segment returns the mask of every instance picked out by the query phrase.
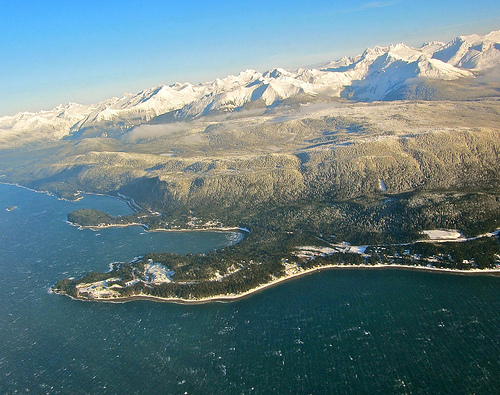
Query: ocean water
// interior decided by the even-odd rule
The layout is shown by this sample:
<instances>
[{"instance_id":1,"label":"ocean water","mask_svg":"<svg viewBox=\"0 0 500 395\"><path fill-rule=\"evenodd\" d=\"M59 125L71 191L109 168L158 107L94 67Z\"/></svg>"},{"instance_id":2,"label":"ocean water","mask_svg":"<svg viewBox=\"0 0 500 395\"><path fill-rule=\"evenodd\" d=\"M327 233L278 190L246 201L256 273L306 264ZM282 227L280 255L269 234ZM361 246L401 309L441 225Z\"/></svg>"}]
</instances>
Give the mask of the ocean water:
<instances>
[{"instance_id":1,"label":"ocean water","mask_svg":"<svg viewBox=\"0 0 500 395\"><path fill-rule=\"evenodd\" d=\"M470 276L388 269L333 269L294 279L235 302L192 305L138 301L116 304L75 301L63 296L47 293L48 288L60 278L81 275L91 270L106 270L110 262L127 260L148 251L201 252L235 243L235 234L213 232L147 233L138 227L95 231L78 229L65 222L66 213L77 208L96 207L119 215L130 210L122 201L108 197L89 195L79 202L69 202L14 186L0 184L0 393L35 393L94 394L107 393L188 394L325 394L491 394L500 392L500 278L486 275ZM5 211L9 206L19 206L14 211Z\"/></svg>"}]
</instances>

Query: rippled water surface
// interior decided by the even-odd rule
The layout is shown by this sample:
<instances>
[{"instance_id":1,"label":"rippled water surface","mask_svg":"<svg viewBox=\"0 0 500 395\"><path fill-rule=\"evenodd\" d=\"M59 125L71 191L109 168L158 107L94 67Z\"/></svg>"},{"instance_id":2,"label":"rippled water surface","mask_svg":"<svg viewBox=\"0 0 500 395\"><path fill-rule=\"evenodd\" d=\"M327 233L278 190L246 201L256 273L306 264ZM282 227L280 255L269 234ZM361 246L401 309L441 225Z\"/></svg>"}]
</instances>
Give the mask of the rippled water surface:
<instances>
[{"instance_id":1,"label":"rippled water surface","mask_svg":"<svg viewBox=\"0 0 500 395\"><path fill-rule=\"evenodd\" d=\"M145 301L117 304L81 302L46 292L61 277L79 276L91 270L106 270L110 262L128 260L147 251L202 252L234 243L235 234L209 232L147 233L138 227L93 231L79 230L65 222L67 212L75 209L96 207L118 215L128 213L129 209L122 201L108 197L89 195L79 202L68 202L10 185L0 185L0 394L13 392L91 394L98 393L260 393L368 393L470 393L500 393L500 278L489 276L468 276L386 269L382 270L353 269L331 270L295 279L236 302L198 305L183 305ZM15 211L4 210L17 205Z\"/></svg>"}]
</instances>

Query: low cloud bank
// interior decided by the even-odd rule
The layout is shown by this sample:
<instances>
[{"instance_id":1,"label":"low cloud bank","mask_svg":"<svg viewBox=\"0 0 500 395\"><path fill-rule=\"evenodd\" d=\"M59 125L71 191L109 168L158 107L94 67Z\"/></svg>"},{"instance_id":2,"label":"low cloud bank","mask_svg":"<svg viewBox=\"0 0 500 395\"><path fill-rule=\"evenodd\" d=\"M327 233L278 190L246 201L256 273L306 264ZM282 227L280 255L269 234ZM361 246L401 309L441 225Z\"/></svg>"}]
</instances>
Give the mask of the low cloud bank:
<instances>
[{"instance_id":1,"label":"low cloud bank","mask_svg":"<svg viewBox=\"0 0 500 395\"><path fill-rule=\"evenodd\" d=\"M193 126L185 122L178 122L174 123L165 124L157 125L141 125L134 128L123 136L123 139L127 141L136 141L142 139L146 139L159 137L167 135L173 133L185 131L189 130Z\"/></svg>"}]
</instances>

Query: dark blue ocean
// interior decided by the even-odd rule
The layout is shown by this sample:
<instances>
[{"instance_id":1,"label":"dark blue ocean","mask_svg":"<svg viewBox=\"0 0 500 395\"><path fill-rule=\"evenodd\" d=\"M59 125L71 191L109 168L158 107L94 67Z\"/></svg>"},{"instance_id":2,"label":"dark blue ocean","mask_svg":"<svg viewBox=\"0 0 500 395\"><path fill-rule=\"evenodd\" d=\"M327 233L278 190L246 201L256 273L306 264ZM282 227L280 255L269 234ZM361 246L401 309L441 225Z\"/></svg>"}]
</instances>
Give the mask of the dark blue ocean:
<instances>
[{"instance_id":1,"label":"dark blue ocean","mask_svg":"<svg viewBox=\"0 0 500 395\"><path fill-rule=\"evenodd\" d=\"M109 197L88 195L79 202L69 202L14 186L0 184L0 393L129 394L500 394L500 277L484 275L472 276L387 269L333 269L295 279L235 302L187 305L141 301L118 304L83 302L46 292L59 279L107 269L110 262L128 260L149 251L167 251L181 253L209 251L235 242L234 233L196 232L174 233L146 233L139 227L95 231L78 229L65 222L67 213L75 209L96 207L116 215L131 212L122 201Z\"/></svg>"}]
</instances>

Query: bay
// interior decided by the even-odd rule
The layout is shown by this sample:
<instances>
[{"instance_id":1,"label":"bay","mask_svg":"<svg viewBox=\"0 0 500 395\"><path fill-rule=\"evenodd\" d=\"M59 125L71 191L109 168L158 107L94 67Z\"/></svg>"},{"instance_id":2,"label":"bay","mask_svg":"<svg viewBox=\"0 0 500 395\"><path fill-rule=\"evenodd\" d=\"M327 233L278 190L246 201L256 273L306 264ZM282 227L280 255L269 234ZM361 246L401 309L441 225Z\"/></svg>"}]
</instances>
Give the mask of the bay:
<instances>
[{"instance_id":1,"label":"bay","mask_svg":"<svg viewBox=\"0 0 500 395\"><path fill-rule=\"evenodd\" d=\"M99 208L115 214L127 214L130 209L120 200L104 196L87 195L79 202L69 202L14 186L0 184L0 393L22 392L88 394L111 393L197 393L210 394L327 393L352 394L395 393L399 394L430 393L498 393L500 388L500 278L486 275L470 276L398 270L340 269L324 271L294 279L235 302L185 305L144 301L117 304L76 301L46 292L59 278L82 275L92 270L106 270L110 262L128 260L147 251L204 252L237 242L234 234L212 232L148 233L137 227L94 231L77 229L65 222L67 212L80 208ZM19 206L11 211L4 210L12 206Z\"/></svg>"}]
</instances>

